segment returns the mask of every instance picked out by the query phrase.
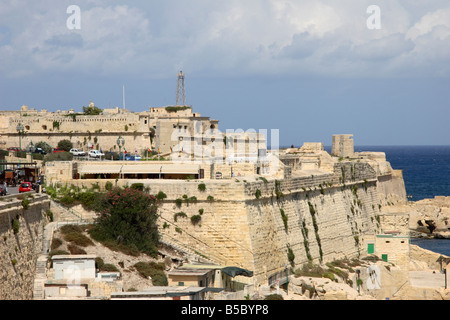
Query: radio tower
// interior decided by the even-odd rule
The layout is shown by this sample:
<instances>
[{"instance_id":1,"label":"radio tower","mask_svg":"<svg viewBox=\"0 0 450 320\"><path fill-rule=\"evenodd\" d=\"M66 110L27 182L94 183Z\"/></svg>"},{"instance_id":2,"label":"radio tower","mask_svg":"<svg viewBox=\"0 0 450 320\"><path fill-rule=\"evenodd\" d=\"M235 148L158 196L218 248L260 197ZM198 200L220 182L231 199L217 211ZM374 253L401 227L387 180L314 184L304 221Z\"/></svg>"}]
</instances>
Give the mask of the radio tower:
<instances>
[{"instance_id":1,"label":"radio tower","mask_svg":"<svg viewBox=\"0 0 450 320\"><path fill-rule=\"evenodd\" d=\"M185 77L182 71L181 70L178 74L177 88L176 105L177 106L184 106L186 105L185 86Z\"/></svg>"}]
</instances>

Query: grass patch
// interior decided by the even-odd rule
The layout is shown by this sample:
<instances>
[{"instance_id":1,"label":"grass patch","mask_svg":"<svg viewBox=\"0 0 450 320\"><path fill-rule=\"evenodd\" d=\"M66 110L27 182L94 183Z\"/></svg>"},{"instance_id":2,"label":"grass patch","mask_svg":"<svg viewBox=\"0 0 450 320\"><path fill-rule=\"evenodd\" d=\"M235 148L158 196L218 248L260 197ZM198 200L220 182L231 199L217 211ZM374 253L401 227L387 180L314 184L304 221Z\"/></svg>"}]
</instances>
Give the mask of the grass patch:
<instances>
[{"instance_id":1,"label":"grass patch","mask_svg":"<svg viewBox=\"0 0 450 320\"><path fill-rule=\"evenodd\" d=\"M143 278L146 278L151 277L154 286L166 286L168 285L168 281L167 276L166 276L164 271L165 267L164 263L146 262L139 262L134 265L134 266L139 273Z\"/></svg>"}]
</instances>

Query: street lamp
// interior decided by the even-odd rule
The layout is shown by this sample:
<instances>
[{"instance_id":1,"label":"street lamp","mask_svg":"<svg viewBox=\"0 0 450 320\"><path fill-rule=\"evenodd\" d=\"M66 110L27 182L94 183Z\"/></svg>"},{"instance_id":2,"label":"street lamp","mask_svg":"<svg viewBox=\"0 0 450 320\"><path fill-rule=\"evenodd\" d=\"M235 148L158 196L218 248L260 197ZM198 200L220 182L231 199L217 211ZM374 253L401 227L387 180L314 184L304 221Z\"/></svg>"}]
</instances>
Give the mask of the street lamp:
<instances>
[{"instance_id":1,"label":"street lamp","mask_svg":"<svg viewBox=\"0 0 450 320\"><path fill-rule=\"evenodd\" d=\"M116 142L117 142L117 144L119 147L119 161L121 158L121 149L124 145L125 143L125 139L121 136L119 136L119 137Z\"/></svg>"},{"instance_id":2,"label":"street lamp","mask_svg":"<svg viewBox=\"0 0 450 320\"><path fill-rule=\"evenodd\" d=\"M21 136L24 132L24 128L23 124L19 123L16 127L16 129L19 135L19 148L21 151Z\"/></svg>"}]
</instances>

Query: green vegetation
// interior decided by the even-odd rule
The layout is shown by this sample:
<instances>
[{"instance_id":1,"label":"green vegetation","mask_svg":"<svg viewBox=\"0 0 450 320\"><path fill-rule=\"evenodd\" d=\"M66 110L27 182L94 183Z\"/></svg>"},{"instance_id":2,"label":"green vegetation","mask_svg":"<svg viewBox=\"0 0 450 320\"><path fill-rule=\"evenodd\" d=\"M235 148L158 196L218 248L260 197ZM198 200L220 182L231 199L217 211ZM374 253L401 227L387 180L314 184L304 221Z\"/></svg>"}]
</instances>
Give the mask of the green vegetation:
<instances>
[{"instance_id":1,"label":"green vegetation","mask_svg":"<svg viewBox=\"0 0 450 320\"><path fill-rule=\"evenodd\" d=\"M295 256L292 249L288 246L288 252L287 254L288 260L290 263L292 267L296 264L294 264Z\"/></svg>"},{"instance_id":2,"label":"green vegetation","mask_svg":"<svg viewBox=\"0 0 450 320\"><path fill-rule=\"evenodd\" d=\"M134 265L134 267L139 273L142 277L147 279L151 277L153 285L156 286L166 286L168 285L168 281L166 276L164 272L165 267L164 263L146 262L139 262Z\"/></svg>"},{"instance_id":3,"label":"green vegetation","mask_svg":"<svg viewBox=\"0 0 450 320\"><path fill-rule=\"evenodd\" d=\"M183 111L189 109L191 109L191 107L185 106L169 106L165 108L166 111L170 113L174 112Z\"/></svg>"},{"instance_id":4,"label":"green vegetation","mask_svg":"<svg viewBox=\"0 0 450 320\"><path fill-rule=\"evenodd\" d=\"M61 150L68 152L73 148L73 145L71 141L66 139L62 140L60 140L57 145L57 147L60 151Z\"/></svg>"},{"instance_id":5,"label":"green vegetation","mask_svg":"<svg viewBox=\"0 0 450 320\"><path fill-rule=\"evenodd\" d=\"M94 244L90 238L82 233L86 230L82 227L77 225L66 225L61 227L61 232L64 236L64 240L71 243L72 244L78 246L85 247L94 245Z\"/></svg>"},{"instance_id":6,"label":"green vegetation","mask_svg":"<svg viewBox=\"0 0 450 320\"><path fill-rule=\"evenodd\" d=\"M204 191L206 190L206 185L203 183L202 183L198 185L198 190L203 192Z\"/></svg>"},{"instance_id":7,"label":"green vegetation","mask_svg":"<svg viewBox=\"0 0 450 320\"><path fill-rule=\"evenodd\" d=\"M12 226L14 234L18 234L20 226L20 224L18 218L19 217L17 217L12 220Z\"/></svg>"},{"instance_id":8,"label":"green vegetation","mask_svg":"<svg viewBox=\"0 0 450 320\"><path fill-rule=\"evenodd\" d=\"M95 106L90 106L86 107L84 106L82 107L83 111L83 114L86 115L98 115L102 113L103 111L103 110Z\"/></svg>"},{"instance_id":9,"label":"green vegetation","mask_svg":"<svg viewBox=\"0 0 450 320\"><path fill-rule=\"evenodd\" d=\"M271 295L267 295L264 300L284 300L282 296L279 294L269 294Z\"/></svg>"},{"instance_id":10,"label":"green vegetation","mask_svg":"<svg viewBox=\"0 0 450 320\"><path fill-rule=\"evenodd\" d=\"M193 215L191 218L191 223L194 225L198 225L201 221L201 215Z\"/></svg>"},{"instance_id":11,"label":"green vegetation","mask_svg":"<svg viewBox=\"0 0 450 320\"><path fill-rule=\"evenodd\" d=\"M142 252L154 257L157 255L157 244L159 239L159 235L156 224L157 216L157 202L156 198L141 191L130 188L116 188L105 193L98 199L97 210L100 214L94 226L89 232L93 239L105 243L118 246L119 249Z\"/></svg>"},{"instance_id":12,"label":"green vegetation","mask_svg":"<svg viewBox=\"0 0 450 320\"><path fill-rule=\"evenodd\" d=\"M174 221L177 222L177 220L179 217L186 218L187 218L187 217L186 213L182 212L177 212L179 213L175 213L174 216Z\"/></svg>"},{"instance_id":13,"label":"green vegetation","mask_svg":"<svg viewBox=\"0 0 450 320\"><path fill-rule=\"evenodd\" d=\"M258 200L261 196L261 192L258 188L255 193L256 200L257 198Z\"/></svg>"},{"instance_id":14,"label":"green vegetation","mask_svg":"<svg viewBox=\"0 0 450 320\"><path fill-rule=\"evenodd\" d=\"M282 219L284 224L285 230L286 232L288 229L288 218L283 209L281 208L280 207L280 211Z\"/></svg>"},{"instance_id":15,"label":"green vegetation","mask_svg":"<svg viewBox=\"0 0 450 320\"><path fill-rule=\"evenodd\" d=\"M21 204L24 210L27 210L28 209L30 204L30 200L29 200L25 197L24 197L21 202Z\"/></svg>"},{"instance_id":16,"label":"green vegetation","mask_svg":"<svg viewBox=\"0 0 450 320\"><path fill-rule=\"evenodd\" d=\"M72 154L69 152L58 152L56 153L50 153L44 156L43 161L44 163L52 161L72 161L73 159L73 154Z\"/></svg>"},{"instance_id":17,"label":"green vegetation","mask_svg":"<svg viewBox=\"0 0 450 320\"><path fill-rule=\"evenodd\" d=\"M142 183L133 183L130 187L131 189L140 190L138 191L143 191L144 189L144 184Z\"/></svg>"},{"instance_id":18,"label":"green vegetation","mask_svg":"<svg viewBox=\"0 0 450 320\"><path fill-rule=\"evenodd\" d=\"M157 195L156 193L156 196L155 196L158 201L162 201L167 198L167 196L163 191L159 191Z\"/></svg>"},{"instance_id":19,"label":"green vegetation","mask_svg":"<svg viewBox=\"0 0 450 320\"><path fill-rule=\"evenodd\" d=\"M42 141L38 142L35 145L36 148L40 148L47 153L50 153L52 151L52 147L46 142Z\"/></svg>"}]
</instances>

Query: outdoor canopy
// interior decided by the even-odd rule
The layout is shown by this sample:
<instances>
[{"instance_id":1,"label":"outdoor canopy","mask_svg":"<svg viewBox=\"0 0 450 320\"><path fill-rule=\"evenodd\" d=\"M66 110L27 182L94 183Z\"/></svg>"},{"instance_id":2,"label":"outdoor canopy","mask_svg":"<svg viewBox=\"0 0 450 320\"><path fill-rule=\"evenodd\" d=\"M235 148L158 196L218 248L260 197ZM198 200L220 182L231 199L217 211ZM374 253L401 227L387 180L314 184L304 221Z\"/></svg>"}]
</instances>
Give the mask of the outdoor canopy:
<instances>
[{"instance_id":1,"label":"outdoor canopy","mask_svg":"<svg viewBox=\"0 0 450 320\"><path fill-rule=\"evenodd\" d=\"M248 277L252 277L253 276L253 272L248 270L237 267L226 267L222 269L222 272L230 276L231 277L236 277L234 276L240 275Z\"/></svg>"}]
</instances>

